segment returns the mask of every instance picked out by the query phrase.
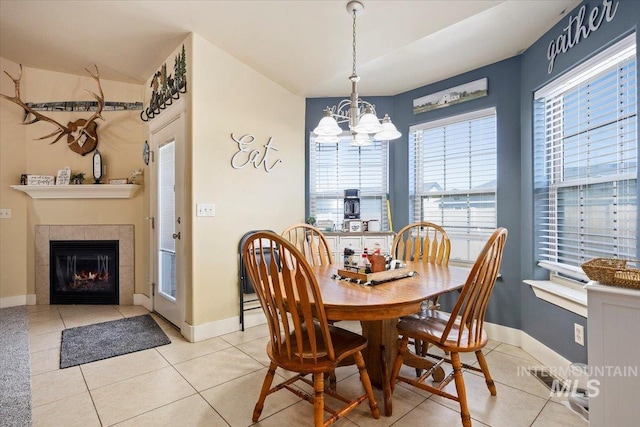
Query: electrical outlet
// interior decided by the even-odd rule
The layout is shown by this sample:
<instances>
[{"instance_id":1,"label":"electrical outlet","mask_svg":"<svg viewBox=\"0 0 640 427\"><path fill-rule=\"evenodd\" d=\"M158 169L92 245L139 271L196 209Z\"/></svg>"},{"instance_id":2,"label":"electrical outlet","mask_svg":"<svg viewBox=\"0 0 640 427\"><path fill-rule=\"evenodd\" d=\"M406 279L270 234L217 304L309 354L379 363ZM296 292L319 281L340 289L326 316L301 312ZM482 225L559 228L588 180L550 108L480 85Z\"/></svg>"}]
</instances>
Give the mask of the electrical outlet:
<instances>
[{"instance_id":1,"label":"electrical outlet","mask_svg":"<svg viewBox=\"0 0 640 427\"><path fill-rule=\"evenodd\" d=\"M214 217L215 215L215 204L209 203L198 203L196 207L196 216L201 217Z\"/></svg>"},{"instance_id":2,"label":"electrical outlet","mask_svg":"<svg viewBox=\"0 0 640 427\"><path fill-rule=\"evenodd\" d=\"M11 218L11 209L0 209L0 219L7 219Z\"/></svg>"},{"instance_id":3,"label":"electrical outlet","mask_svg":"<svg viewBox=\"0 0 640 427\"><path fill-rule=\"evenodd\" d=\"M575 342L583 346L584 346L584 330L583 326L576 323L574 323L574 338Z\"/></svg>"}]
</instances>

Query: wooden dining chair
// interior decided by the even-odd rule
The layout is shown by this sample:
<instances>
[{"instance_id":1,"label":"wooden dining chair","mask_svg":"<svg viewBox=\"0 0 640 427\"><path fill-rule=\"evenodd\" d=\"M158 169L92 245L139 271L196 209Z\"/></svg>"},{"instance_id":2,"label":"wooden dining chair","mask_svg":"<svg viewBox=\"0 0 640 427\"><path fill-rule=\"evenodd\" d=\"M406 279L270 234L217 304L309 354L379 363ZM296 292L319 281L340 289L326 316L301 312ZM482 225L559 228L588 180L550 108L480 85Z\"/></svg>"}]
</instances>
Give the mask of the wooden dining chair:
<instances>
[{"instance_id":1,"label":"wooden dining chair","mask_svg":"<svg viewBox=\"0 0 640 427\"><path fill-rule=\"evenodd\" d=\"M330 425L368 399L372 416L377 419L380 415L362 353L367 344L366 338L353 332L330 325L327 319L316 278L308 261L288 240L274 233L262 231L254 234L246 241L243 250L247 269L266 317L270 335L270 339L266 349L270 363L252 418L255 423L259 420L267 396L284 388L314 404L314 423L316 427ZM354 398L348 398L325 386L324 381L325 375L335 370L342 360L352 357L355 361L365 393ZM298 374L272 387L272 383L277 367ZM327 406L324 399L325 394L345 403L339 410ZM309 395L292 384L301 380L314 388L314 396ZM325 421L325 411L331 414ZM305 377L311 373L312 381Z\"/></svg>"},{"instance_id":2,"label":"wooden dining chair","mask_svg":"<svg viewBox=\"0 0 640 427\"><path fill-rule=\"evenodd\" d=\"M424 390L459 402L463 427L471 427L471 422L467 402L464 380L462 374L462 368L482 372L491 395L496 396L496 389L481 349L487 344L488 338L483 329L486 308L500 269L504 247L507 237L507 228L498 228L491 236L474 263L466 282L450 315L432 309L425 313L415 314L402 318L397 327L402 337L391 376L392 392L397 381L402 381ZM399 375L410 337L437 346L448 354L450 358L428 355L437 359L437 363L417 379L404 377ZM423 382L444 362L451 363L453 371L436 387ZM475 352L480 368L460 363L460 352ZM444 391L444 387L453 379L455 382L457 396Z\"/></svg>"},{"instance_id":3,"label":"wooden dining chair","mask_svg":"<svg viewBox=\"0 0 640 427\"><path fill-rule=\"evenodd\" d=\"M286 239L294 245L299 251L303 253L305 257L311 266L328 265L333 263L332 253L326 238L322 232L317 228L308 224L302 223L296 223L286 228L280 235Z\"/></svg>"},{"instance_id":4,"label":"wooden dining chair","mask_svg":"<svg viewBox=\"0 0 640 427\"><path fill-rule=\"evenodd\" d=\"M391 255L394 259L428 262L440 265L448 265L451 247L450 241L446 232L441 226L430 222L416 222L407 225L400 230L394 238L392 245L392 250Z\"/></svg>"},{"instance_id":5,"label":"wooden dining chair","mask_svg":"<svg viewBox=\"0 0 640 427\"><path fill-rule=\"evenodd\" d=\"M429 222L422 221L405 225L393 239L391 256L395 259L403 261L419 261L425 263L430 263L440 265L448 265L451 248L451 244L446 231L439 225ZM418 340L414 340L415 352L420 356L424 356L428 349L428 345ZM438 301L438 296L430 301L423 302L423 306L430 309L439 308ZM422 370L416 367L416 376L421 376ZM435 377L441 379L439 372Z\"/></svg>"}]
</instances>

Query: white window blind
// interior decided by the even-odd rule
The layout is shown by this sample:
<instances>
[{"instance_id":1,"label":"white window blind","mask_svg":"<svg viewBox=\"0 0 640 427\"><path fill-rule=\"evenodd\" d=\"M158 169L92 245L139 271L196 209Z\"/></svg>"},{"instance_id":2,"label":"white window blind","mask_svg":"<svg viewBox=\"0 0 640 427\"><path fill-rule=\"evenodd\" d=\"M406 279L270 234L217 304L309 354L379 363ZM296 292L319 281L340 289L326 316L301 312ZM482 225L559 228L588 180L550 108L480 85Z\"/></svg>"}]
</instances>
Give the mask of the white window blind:
<instances>
[{"instance_id":1,"label":"white window blind","mask_svg":"<svg viewBox=\"0 0 640 427\"><path fill-rule=\"evenodd\" d=\"M555 273L580 279L585 276L570 273L587 260L598 257L637 258L637 215L638 211L637 190L637 87L635 33L579 66L534 94L535 197L537 249L538 262Z\"/></svg>"},{"instance_id":2,"label":"white window blind","mask_svg":"<svg viewBox=\"0 0 640 427\"><path fill-rule=\"evenodd\" d=\"M410 199L413 221L429 221L444 227L452 243L451 260L473 261L496 226L496 182L497 174L496 133L496 110L491 108L418 125L410 127L409 157L410 173Z\"/></svg>"},{"instance_id":3,"label":"white window blind","mask_svg":"<svg viewBox=\"0 0 640 427\"><path fill-rule=\"evenodd\" d=\"M388 141L372 141L371 145L365 146L355 146L350 144L351 135L342 135L339 143L316 143L312 135L310 146L310 215L319 220L331 220L340 230L344 220L344 189L360 189L360 216L362 220L376 219L380 221L382 231L388 229L387 201L388 185Z\"/></svg>"},{"instance_id":4,"label":"white window blind","mask_svg":"<svg viewBox=\"0 0 640 427\"><path fill-rule=\"evenodd\" d=\"M172 140L159 148L158 157L158 176L159 184L158 205L160 210L159 239L159 249L166 252L175 253L175 241L172 236L175 231L175 195L174 191L175 185L175 174L174 170L175 160L175 141Z\"/></svg>"}]
</instances>

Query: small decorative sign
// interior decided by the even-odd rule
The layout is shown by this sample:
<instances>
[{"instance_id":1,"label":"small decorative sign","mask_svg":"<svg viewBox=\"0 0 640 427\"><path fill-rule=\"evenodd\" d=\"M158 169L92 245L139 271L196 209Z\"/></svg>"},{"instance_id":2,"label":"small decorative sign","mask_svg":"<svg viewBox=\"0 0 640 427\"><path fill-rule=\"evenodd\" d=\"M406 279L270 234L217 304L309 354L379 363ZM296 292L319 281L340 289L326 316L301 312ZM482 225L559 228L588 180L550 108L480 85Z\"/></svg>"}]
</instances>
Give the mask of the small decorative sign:
<instances>
[{"instance_id":1,"label":"small decorative sign","mask_svg":"<svg viewBox=\"0 0 640 427\"><path fill-rule=\"evenodd\" d=\"M424 112L457 104L488 95L488 79L484 78L445 90L414 99L413 104L413 109L415 115Z\"/></svg>"},{"instance_id":2,"label":"small decorative sign","mask_svg":"<svg viewBox=\"0 0 640 427\"><path fill-rule=\"evenodd\" d=\"M565 53L571 48L579 43L581 39L585 39L593 32L598 30L605 19L608 23L614 18L620 1L616 1L615 6L612 7L612 0L602 0L602 10L597 6L592 9L588 16L588 22L585 22L586 12L586 4L581 7L575 17L569 16L568 25L562 29L563 33L549 43L547 51L547 59L549 60L548 75L552 72L556 58L560 53Z\"/></svg>"},{"instance_id":3,"label":"small decorative sign","mask_svg":"<svg viewBox=\"0 0 640 427\"><path fill-rule=\"evenodd\" d=\"M69 166L67 166L63 169L61 169L57 171L56 185L70 185L71 170Z\"/></svg>"},{"instance_id":4,"label":"small decorative sign","mask_svg":"<svg viewBox=\"0 0 640 427\"><path fill-rule=\"evenodd\" d=\"M180 93L187 93L186 56L185 48L183 44L181 53L176 56L174 63L174 74L167 73L167 65L165 62L161 67L161 69L154 74L151 83L152 92L149 106L140 113L140 119L146 122L152 119L168 106L180 98Z\"/></svg>"},{"instance_id":5,"label":"small decorative sign","mask_svg":"<svg viewBox=\"0 0 640 427\"><path fill-rule=\"evenodd\" d=\"M29 174L27 177L27 185L37 186L41 186L54 185L55 180L54 176L50 175L33 175Z\"/></svg>"},{"instance_id":6,"label":"small decorative sign","mask_svg":"<svg viewBox=\"0 0 640 427\"><path fill-rule=\"evenodd\" d=\"M110 184L128 184L128 179L126 178L119 178L117 179L109 179L108 182Z\"/></svg>"},{"instance_id":7,"label":"small decorative sign","mask_svg":"<svg viewBox=\"0 0 640 427\"><path fill-rule=\"evenodd\" d=\"M270 172L276 165L282 162L281 158L271 162L269 156L272 151L279 151L272 144L274 138L270 137L267 143L263 146L264 150L251 147L255 139L253 135L246 134L238 138L233 132L231 135L232 140L237 144L238 150L232 157L231 164L234 169L242 169L250 163L257 169L263 166L266 172Z\"/></svg>"}]
</instances>

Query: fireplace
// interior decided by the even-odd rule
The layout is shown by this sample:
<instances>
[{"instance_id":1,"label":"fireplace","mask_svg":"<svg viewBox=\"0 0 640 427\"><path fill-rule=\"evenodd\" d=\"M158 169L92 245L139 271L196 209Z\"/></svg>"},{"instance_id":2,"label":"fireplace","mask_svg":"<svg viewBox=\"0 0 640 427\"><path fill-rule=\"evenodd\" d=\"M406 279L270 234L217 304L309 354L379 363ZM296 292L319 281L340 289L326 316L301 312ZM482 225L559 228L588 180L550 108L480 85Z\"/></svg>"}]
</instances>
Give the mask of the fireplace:
<instances>
[{"instance_id":1,"label":"fireplace","mask_svg":"<svg viewBox=\"0 0 640 427\"><path fill-rule=\"evenodd\" d=\"M50 240L50 304L119 304L119 242L115 240Z\"/></svg>"}]
</instances>

